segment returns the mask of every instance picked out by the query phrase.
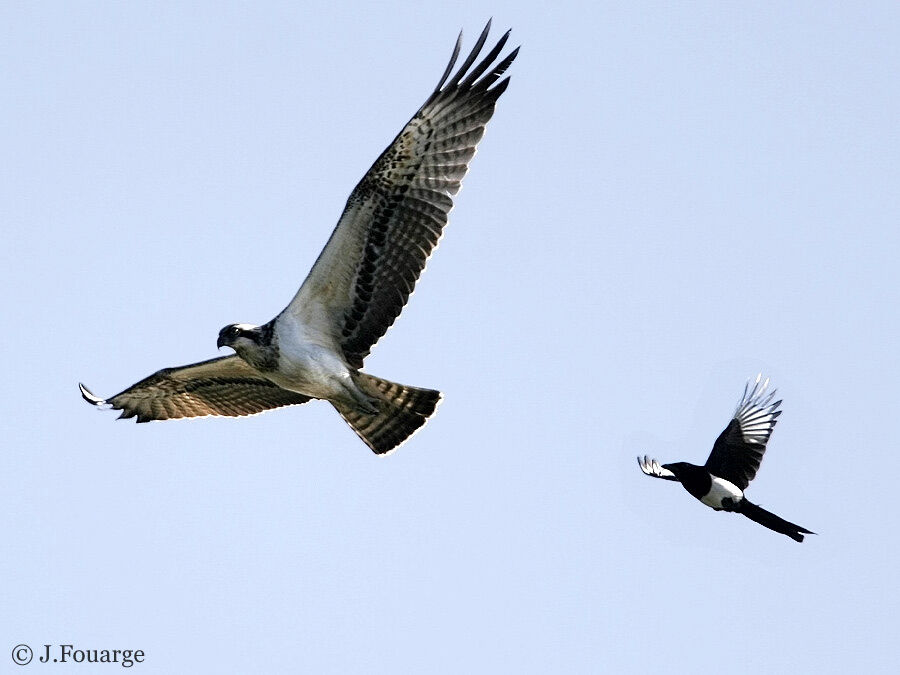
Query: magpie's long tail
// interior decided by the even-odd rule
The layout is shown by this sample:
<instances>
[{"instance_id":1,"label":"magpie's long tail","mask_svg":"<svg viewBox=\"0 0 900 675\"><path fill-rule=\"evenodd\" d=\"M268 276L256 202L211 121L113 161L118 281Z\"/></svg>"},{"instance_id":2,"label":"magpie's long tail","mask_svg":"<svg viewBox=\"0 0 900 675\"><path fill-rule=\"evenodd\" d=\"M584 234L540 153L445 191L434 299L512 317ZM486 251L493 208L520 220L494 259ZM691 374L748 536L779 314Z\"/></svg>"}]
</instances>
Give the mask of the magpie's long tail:
<instances>
[{"instance_id":1,"label":"magpie's long tail","mask_svg":"<svg viewBox=\"0 0 900 675\"><path fill-rule=\"evenodd\" d=\"M815 534L815 533L796 524L789 522L770 512L750 502L746 498L740 501L740 506L738 511L748 518L772 530L785 535L801 543L804 539L804 534Z\"/></svg>"}]
</instances>

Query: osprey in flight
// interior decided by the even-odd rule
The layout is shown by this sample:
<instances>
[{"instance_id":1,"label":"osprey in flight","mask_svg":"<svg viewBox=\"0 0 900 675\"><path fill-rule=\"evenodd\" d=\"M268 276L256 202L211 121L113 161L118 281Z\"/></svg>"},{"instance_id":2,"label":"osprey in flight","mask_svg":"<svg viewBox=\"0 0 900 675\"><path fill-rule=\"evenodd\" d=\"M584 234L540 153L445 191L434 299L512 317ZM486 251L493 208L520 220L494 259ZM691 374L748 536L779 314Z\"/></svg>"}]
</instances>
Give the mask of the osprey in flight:
<instances>
[{"instance_id":1,"label":"osprey in flight","mask_svg":"<svg viewBox=\"0 0 900 675\"><path fill-rule=\"evenodd\" d=\"M461 33L449 62L435 90L353 190L331 236L294 298L280 314L264 325L232 324L220 330L217 345L231 347L235 354L185 366L161 370L107 400L100 399L79 383L82 395L90 404L122 410L121 418L136 417L138 422L205 416L244 416L283 406L301 404L313 398L328 400L357 434L375 453L384 454L397 447L425 423L442 397L438 391L405 386L361 372L364 359L400 313L441 236L456 195L498 99L508 87L509 78L498 81L517 56L518 48L496 63L509 35L508 30L480 63L475 63L491 29L489 21L468 57L451 77L461 47Z\"/></svg>"},{"instance_id":2,"label":"osprey in flight","mask_svg":"<svg viewBox=\"0 0 900 675\"><path fill-rule=\"evenodd\" d=\"M655 459L637 457L639 466L646 475L679 482L694 497L715 510L737 512L766 527L800 542L804 540L804 534L815 534L809 530L789 522L749 501L743 492L757 473L773 429L780 414L781 399L772 403L776 390L766 393L769 382L768 378L763 383L759 375L751 389L748 382L732 419L717 439L705 465L699 466L684 462L660 465Z\"/></svg>"}]
</instances>

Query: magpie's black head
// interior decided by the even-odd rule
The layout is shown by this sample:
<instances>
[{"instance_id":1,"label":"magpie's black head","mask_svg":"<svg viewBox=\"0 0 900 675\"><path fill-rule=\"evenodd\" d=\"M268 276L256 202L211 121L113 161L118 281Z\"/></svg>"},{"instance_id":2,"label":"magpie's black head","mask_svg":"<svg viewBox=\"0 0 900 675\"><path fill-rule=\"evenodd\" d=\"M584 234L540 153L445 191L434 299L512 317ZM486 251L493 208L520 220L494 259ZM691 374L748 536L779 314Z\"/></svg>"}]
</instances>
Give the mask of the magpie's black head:
<instances>
[{"instance_id":1,"label":"magpie's black head","mask_svg":"<svg viewBox=\"0 0 900 675\"><path fill-rule=\"evenodd\" d=\"M257 345L258 341L259 331L258 327L247 324L232 324L222 328L218 336L217 345L218 348L225 346L231 347L237 351L245 339Z\"/></svg>"}]
</instances>

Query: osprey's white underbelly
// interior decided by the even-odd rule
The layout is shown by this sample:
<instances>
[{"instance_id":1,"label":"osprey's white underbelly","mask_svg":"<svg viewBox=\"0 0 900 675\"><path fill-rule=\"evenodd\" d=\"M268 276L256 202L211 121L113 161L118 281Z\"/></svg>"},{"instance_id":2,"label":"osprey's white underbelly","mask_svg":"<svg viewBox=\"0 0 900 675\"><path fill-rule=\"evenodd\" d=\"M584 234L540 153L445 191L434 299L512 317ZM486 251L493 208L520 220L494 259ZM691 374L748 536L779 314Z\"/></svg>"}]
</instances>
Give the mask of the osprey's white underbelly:
<instances>
[{"instance_id":1,"label":"osprey's white underbelly","mask_svg":"<svg viewBox=\"0 0 900 675\"><path fill-rule=\"evenodd\" d=\"M266 373L267 377L283 388L316 398L332 400L358 400L360 395L352 379L351 373L338 347L317 331L311 330L291 315L281 315L275 325L278 350L278 369L274 372Z\"/></svg>"},{"instance_id":2,"label":"osprey's white underbelly","mask_svg":"<svg viewBox=\"0 0 900 675\"><path fill-rule=\"evenodd\" d=\"M732 483L722 478L712 476L712 486L708 494L700 499L705 504L716 510L721 510L723 507L723 499L730 499L732 503L736 503L743 499L743 494L742 490Z\"/></svg>"}]
</instances>

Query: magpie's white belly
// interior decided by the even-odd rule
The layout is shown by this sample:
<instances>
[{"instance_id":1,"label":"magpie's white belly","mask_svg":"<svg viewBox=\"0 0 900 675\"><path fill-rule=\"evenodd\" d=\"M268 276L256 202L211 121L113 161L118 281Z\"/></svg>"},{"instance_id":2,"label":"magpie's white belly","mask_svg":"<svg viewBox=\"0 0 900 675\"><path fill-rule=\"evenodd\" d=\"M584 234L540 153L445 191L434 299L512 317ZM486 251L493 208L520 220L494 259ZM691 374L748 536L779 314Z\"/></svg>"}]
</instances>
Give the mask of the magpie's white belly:
<instances>
[{"instance_id":1,"label":"magpie's white belly","mask_svg":"<svg viewBox=\"0 0 900 675\"><path fill-rule=\"evenodd\" d=\"M743 497L743 491L732 483L724 479L712 476L712 486L708 494L701 498L702 502L714 509L721 511L723 499L729 499L735 503L739 502Z\"/></svg>"}]
</instances>

